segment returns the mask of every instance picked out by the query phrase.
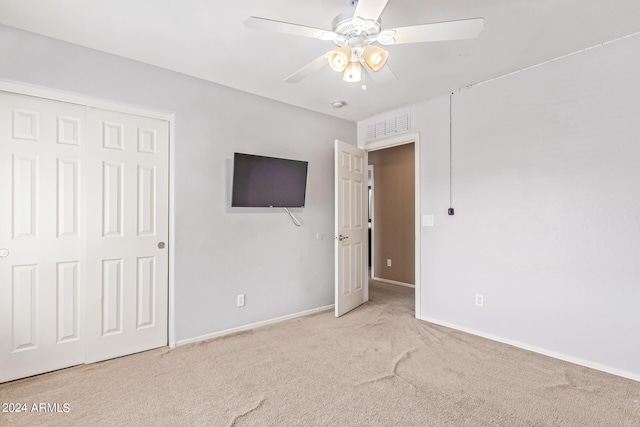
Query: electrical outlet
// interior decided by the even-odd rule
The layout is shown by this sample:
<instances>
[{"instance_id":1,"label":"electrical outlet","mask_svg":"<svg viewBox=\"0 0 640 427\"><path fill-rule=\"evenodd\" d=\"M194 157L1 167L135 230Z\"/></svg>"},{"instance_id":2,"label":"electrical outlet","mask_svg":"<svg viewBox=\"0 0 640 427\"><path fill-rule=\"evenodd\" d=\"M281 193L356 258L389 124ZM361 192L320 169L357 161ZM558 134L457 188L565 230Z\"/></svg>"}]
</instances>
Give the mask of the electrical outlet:
<instances>
[{"instance_id":1,"label":"electrical outlet","mask_svg":"<svg viewBox=\"0 0 640 427\"><path fill-rule=\"evenodd\" d=\"M475 305L479 307L483 307L484 300L482 294L476 294L475 297Z\"/></svg>"},{"instance_id":2,"label":"electrical outlet","mask_svg":"<svg viewBox=\"0 0 640 427\"><path fill-rule=\"evenodd\" d=\"M237 307L243 307L245 304L245 295L243 294L241 294L237 296Z\"/></svg>"},{"instance_id":3,"label":"electrical outlet","mask_svg":"<svg viewBox=\"0 0 640 427\"><path fill-rule=\"evenodd\" d=\"M391 259L387 259L387 267L391 267L392 263Z\"/></svg>"}]
</instances>

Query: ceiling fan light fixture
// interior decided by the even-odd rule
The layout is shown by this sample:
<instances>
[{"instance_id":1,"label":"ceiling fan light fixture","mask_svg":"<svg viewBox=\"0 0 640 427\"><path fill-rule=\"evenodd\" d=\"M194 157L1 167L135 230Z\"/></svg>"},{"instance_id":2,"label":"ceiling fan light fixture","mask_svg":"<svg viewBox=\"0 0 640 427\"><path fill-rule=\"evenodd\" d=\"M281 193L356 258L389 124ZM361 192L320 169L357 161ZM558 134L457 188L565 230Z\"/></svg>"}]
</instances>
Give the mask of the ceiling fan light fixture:
<instances>
[{"instance_id":1,"label":"ceiling fan light fixture","mask_svg":"<svg viewBox=\"0 0 640 427\"><path fill-rule=\"evenodd\" d=\"M351 53L350 49L346 46L334 50L328 57L328 62L330 67L333 71L340 72L344 71L348 64L350 59Z\"/></svg>"},{"instance_id":2,"label":"ceiling fan light fixture","mask_svg":"<svg viewBox=\"0 0 640 427\"><path fill-rule=\"evenodd\" d=\"M375 72L379 70L386 64L388 57L388 51L385 50L377 46L370 45L365 48L363 52L363 57L368 66Z\"/></svg>"},{"instance_id":3,"label":"ceiling fan light fixture","mask_svg":"<svg viewBox=\"0 0 640 427\"><path fill-rule=\"evenodd\" d=\"M346 82L352 82L350 83L360 82L362 78L362 65L358 62L350 62L344 70L343 79Z\"/></svg>"}]
</instances>

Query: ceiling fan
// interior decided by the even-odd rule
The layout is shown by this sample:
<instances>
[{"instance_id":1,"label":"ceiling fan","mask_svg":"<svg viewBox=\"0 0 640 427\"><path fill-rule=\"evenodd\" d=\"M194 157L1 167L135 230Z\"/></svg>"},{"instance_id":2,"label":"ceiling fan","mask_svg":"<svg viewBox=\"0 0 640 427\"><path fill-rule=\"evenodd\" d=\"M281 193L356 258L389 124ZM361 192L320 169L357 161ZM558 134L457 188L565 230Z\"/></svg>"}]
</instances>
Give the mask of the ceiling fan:
<instances>
[{"instance_id":1,"label":"ceiling fan","mask_svg":"<svg viewBox=\"0 0 640 427\"><path fill-rule=\"evenodd\" d=\"M339 47L326 53L292 74L283 81L290 83L297 83L312 73L327 65L334 71L343 73L343 80L347 82L358 82L362 80L363 68L377 83L384 84L397 78L387 64L388 52L375 44L388 45L437 41L469 39L475 38L484 28L484 18L477 18L435 23L430 23L382 30L380 16L389 0L349 0L350 5L356 7L353 15L346 13L338 15L333 21L331 30L327 30L257 17L250 17L244 23L246 27L314 38L333 42Z\"/></svg>"}]
</instances>

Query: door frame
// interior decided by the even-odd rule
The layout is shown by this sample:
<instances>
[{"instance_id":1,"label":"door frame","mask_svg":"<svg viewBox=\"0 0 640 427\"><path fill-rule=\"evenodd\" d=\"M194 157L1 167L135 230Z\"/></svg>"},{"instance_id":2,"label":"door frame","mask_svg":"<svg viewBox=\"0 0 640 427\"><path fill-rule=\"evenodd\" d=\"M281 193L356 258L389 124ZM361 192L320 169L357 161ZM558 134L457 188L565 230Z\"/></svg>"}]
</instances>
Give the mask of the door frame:
<instances>
[{"instance_id":1,"label":"door frame","mask_svg":"<svg viewBox=\"0 0 640 427\"><path fill-rule=\"evenodd\" d=\"M150 110L109 100L42 87L4 79L0 79L0 91L80 105L91 108L97 108L158 119L167 121L169 125L169 131L168 176L169 180L168 208L168 232L169 238L168 245L168 320L167 343L170 348L176 347L175 326L175 274L174 270L175 260L175 184L174 180L175 138L175 113Z\"/></svg>"},{"instance_id":2,"label":"door frame","mask_svg":"<svg viewBox=\"0 0 640 427\"><path fill-rule=\"evenodd\" d=\"M415 317L421 319L421 283L420 268L421 256L420 252L421 246L421 226L420 215L421 211L420 194L420 133L411 133L382 139L368 144L358 144L358 148L362 149L368 152L380 150L410 143L414 143L414 168L415 190L414 200L415 206L415 216L414 220L415 230L415 291Z\"/></svg>"},{"instance_id":3,"label":"door frame","mask_svg":"<svg viewBox=\"0 0 640 427\"><path fill-rule=\"evenodd\" d=\"M368 176L370 172L370 193L368 193L369 200L368 207L369 208L368 213L369 217L368 226L369 230L368 234L371 236L368 242L368 251L371 255L371 263L370 267L369 276L371 278L375 277L375 263L373 262L375 258L375 254L374 247L373 243L374 239L373 229L374 225L374 206L375 202L374 193L374 177L375 179L374 165L367 165L368 169Z\"/></svg>"}]
</instances>

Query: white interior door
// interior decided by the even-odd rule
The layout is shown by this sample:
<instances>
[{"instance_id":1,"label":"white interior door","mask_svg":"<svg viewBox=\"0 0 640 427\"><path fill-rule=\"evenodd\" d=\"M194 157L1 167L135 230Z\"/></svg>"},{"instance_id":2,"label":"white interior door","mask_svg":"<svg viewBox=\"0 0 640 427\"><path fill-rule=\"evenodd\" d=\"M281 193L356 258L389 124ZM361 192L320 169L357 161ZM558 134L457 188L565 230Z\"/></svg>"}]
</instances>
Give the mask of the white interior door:
<instances>
[{"instance_id":1,"label":"white interior door","mask_svg":"<svg viewBox=\"0 0 640 427\"><path fill-rule=\"evenodd\" d=\"M168 247L168 152L169 130L167 121L93 108L87 114L87 139L91 146L88 161L88 184L93 190L88 195L88 236L87 259L88 282L86 305L87 329L85 350L87 363L116 357L166 345L168 330Z\"/></svg>"},{"instance_id":2,"label":"white interior door","mask_svg":"<svg viewBox=\"0 0 640 427\"><path fill-rule=\"evenodd\" d=\"M367 153L348 143L336 139L335 146L335 242L335 315L338 317L354 309L368 300L367 248L368 243L367 234L368 227L367 222Z\"/></svg>"},{"instance_id":3,"label":"white interior door","mask_svg":"<svg viewBox=\"0 0 640 427\"><path fill-rule=\"evenodd\" d=\"M81 106L9 93L0 92L0 382L12 380L83 363L82 335L83 331L80 304L83 297L84 251L82 240L87 234L81 210L85 196L83 176L86 168L82 160L86 142L83 128L85 108Z\"/></svg>"}]
</instances>

